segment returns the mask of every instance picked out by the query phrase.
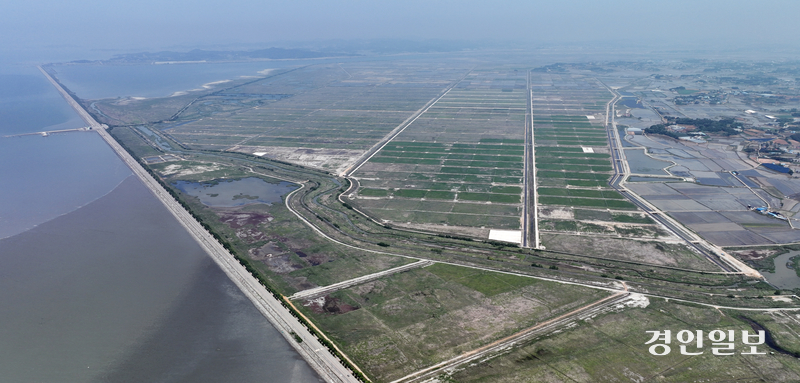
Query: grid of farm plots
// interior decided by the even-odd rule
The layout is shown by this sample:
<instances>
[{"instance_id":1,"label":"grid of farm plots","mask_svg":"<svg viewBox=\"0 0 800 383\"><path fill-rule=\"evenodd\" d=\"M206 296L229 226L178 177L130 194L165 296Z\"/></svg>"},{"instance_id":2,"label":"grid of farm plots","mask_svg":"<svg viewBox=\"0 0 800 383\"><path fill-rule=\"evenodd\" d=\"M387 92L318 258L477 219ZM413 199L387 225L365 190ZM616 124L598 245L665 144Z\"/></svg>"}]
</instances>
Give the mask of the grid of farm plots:
<instances>
[{"instance_id":1,"label":"grid of farm plots","mask_svg":"<svg viewBox=\"0 0 800 383\"><path fill-rule=\"evenodd\" d=\"M192 121L179 123L167 131L174 137L190 146L217 149L248 148L252 151L265 151L269 153L270 149L295 148L346 150L362 153L467 72L467 68L421 63L350 63L312 66L277 75L248 85L232 89L202 102L196 108L213 108L215 103L237 103L244 99L259 98L262 105L229 112L213 112ZM193 117L188 109L187 118Z\"/></svg>"},{"instance_id":2,"label":"grid of farm plots","mask_svg":"<svg viewBox=\"0 0 800 383\"><path fill-rule=\"evenodd\" d=\"M527 102L526 70L474 70L371 159L355 174L362 186L354 203L378 218L400 225L408 225L442 231L462 233L486 237L490 229L520 229L523 167L525 117Z\"/></svg>"},{"instance_id":3,"label":"grid of farm plots","mask_svg":"<svg viewBox=\"0 0 800 383\"><path fill-rule=\"evenodd\" d=\"M635 206L607 185L607 181L613 173L611 164L606 130L603 126L605 105L613 96L594 79L571 75L551 75L533 74L531 82L534 122L534 136L539 218L539 229L543 231L613 233L617 228L613 225L603 225L598 222L633 222L644 219L636 210Z\"/></svg>"}]
</instances>

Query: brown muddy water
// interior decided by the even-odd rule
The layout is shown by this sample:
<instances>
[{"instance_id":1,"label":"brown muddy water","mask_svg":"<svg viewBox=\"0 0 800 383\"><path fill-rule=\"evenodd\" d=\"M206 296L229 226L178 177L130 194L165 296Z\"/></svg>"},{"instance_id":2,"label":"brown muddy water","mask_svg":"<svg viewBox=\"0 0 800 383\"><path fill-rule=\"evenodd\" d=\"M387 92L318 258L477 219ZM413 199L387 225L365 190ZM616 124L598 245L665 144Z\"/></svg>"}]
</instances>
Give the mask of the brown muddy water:
<instances>
[{"instance_id":1,"label":"brown muddy water","mask_svg":"<svg viewBox=\"0 0 800 383\"><path fill-rule=\"evenodd\" d=\"M9 382L319 382L319 378L166 210L138 180L131 175L109 194L74 211L39 225L28 231L0 240L0 381Z\"/></svg>"}]
</instances>

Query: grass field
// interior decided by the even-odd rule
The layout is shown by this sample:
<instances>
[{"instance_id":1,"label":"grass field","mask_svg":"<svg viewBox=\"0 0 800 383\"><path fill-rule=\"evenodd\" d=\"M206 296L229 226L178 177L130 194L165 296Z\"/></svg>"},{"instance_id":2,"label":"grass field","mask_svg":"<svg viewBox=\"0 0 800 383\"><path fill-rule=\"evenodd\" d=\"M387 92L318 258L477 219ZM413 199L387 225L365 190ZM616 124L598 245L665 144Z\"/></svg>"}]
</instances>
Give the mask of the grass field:
<instances>
[{"instance_id":1,"label":"grass field","mask_svg":"<svg viewBox=\"0 0 800 383\"><path fill-rule=\"evenodd\" d=\"M308 312L319 326L341 345L348 355L378 381L390 381L513 333L546 319L605 296L606 292L586 288L540 281L529 278L504 275L455 266L437 264L432 266L398 274L339 292L332 296L341 302L359 308L342 314Z\"/></svg>"},{"instance_id":2,"label":"grass field","mask_svg":"<svg viewBox=\"0 0 800 383\"><path fill-rule=\"evenodd\" d=\"M620 286L671 298L669 302L652 297L646 307L618 307L488 358L483 358L439 378L440 382L753 381L800 381L800 365L797 358L781 355L715 357L709 354L687 357L676 354L658 358L647 353L648 330L719 329L739 331L752 328L740 316L744 315L770 330L779 346L800 353L800 320L797 314L739 312L682 303L677 298L720 305L789 306L766 297L775 291L763 281L722 273L702 256L673 240L663 241L661 227L607 186L610 162L600 115L610 94L586 74L532 72L541 238L546 249L522 249L497 243L465 240L457 230L451 237L395 229L404 226L417 230L476 229L466 234L485 233L490 228L519 228L521 210L523 138L525 118L527 73L509 66L498 69L477 68L355 174L361 185L351 206L339 204L339 193L347 184L326 173L227 151L215 152L191 148L247 148L290 149L302 156L316 156L319 147L359 153L393 126L384 122L402 120L464 73L442 66L387 66L371 63L308 66L294 75L239 87L192 106L174 122L159 124L161 137L177 149L168 162L150 166L167 181L236 179L253 176L253 171L310 182L289 203L328 236L352 246L342 246L319 235L280 203L213 209L184 194L182 203L229 248L244 258L279 293L285 295L362 276L413 262L409 258L369 252L360 248L528 273L588 285ZM296 301L297 306L376 382L388 382L516 333L609 295L603 290L438 263L354 286L311 301ZM142 157L161 153L156 142L145 139L142 128L118 127L111 131ZM392 225L377 225L348 207L356 207ZM171 138L194 139L181 149ZM291 98L302 102L287 107Z\"/></svg>"},{"instance_id":3,"label":"grass field","mask_svg":"<svg viewBox=\"0 0 800 383\"><path fill-rule=\"evenodd\" d=\"M716 382L721 381L754 382L791 382L800 380L800 365L796 358L778 353L770 354L766 345L759 346L759 350L767 355L739 355L744 351L740 346L732 356L717 356L712 354L711 345L707 343L702 349L703 355L683 356L674 344L669 355L661 356L651 355L645 343L651 338L647 331L672 330L673 334L685 329L703 330L705 334L713 330L734 330L738 337L743 329L753 334L753 329L737 316L746 314L665 302L661 300L652 300L646 308L632 308L606 314L584 321L576 322L577 326L558 335L538 339L498 357L473 364L453 374L451 382L597 382L601 381ZM792 330L779 333L778 341L789 341L795 344L797 325ZM778 326L772 318L758 318L763 321Z\"/></svg>"}]
</instances>

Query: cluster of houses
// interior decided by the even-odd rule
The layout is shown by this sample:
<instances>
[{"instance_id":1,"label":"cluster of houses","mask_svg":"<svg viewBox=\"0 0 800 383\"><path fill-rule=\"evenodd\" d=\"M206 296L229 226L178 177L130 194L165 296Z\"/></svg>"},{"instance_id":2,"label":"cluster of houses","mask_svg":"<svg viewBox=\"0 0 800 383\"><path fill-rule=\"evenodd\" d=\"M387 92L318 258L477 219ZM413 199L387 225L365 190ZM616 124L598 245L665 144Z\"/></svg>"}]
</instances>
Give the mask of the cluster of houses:
<instances>
[{"instance_id":1,"label":"cluster of houses","mask_svg":"<svg viewBox=\"0 0 800 383\"><path fill-rule=\"evenodd\" d=\"M700 104L719 105L727 101L728 92L716 90L705 92L699 92L692 94L684 95L680 95L673 98L674 105Z\"/></svg>"},{"instance_id":2,"label":"cluster of houses","mask_svg":"<svg viewBox=\"0 0 800 383\"><path fill-rule=\"evenodd\" d=\"M776 135L755 129L747 129L742 132L742 137L747 140L744 148L746 152L755 153L760 158L769 158L779 162L798 162L797 154L800 154L800 141L795 140L788 136Z\"/></svg>"}]
</instances>

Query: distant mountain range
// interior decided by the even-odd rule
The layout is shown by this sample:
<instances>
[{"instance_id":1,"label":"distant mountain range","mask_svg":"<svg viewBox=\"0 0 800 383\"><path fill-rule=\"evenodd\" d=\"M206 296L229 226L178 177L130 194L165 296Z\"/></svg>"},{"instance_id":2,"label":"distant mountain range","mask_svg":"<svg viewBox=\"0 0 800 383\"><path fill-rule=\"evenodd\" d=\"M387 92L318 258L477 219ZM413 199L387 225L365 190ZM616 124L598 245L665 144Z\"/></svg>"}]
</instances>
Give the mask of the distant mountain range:
<instances>
[{"instance_id":1,"label":"distant mountain range","mask_svg":"<svg viewBox=\"0 0 800 383\"><path fill-rule=\"evenodd\" d=\"M374 40L332 40L307 43L301 48L273 48L245 50L213 50L195 49L183 52L175 51L146 52L118 54L100 62L111 64L141 63L212 62L275 59L306 59L336 57L353 57L378 54L429 53L466 51L483 48L497 48L503 44L477 43L461 41L429 40L376 39ZM71 62L76 64L93 63L99 62L94 60L77 60Z\"/></svg>"}]
</instances>

